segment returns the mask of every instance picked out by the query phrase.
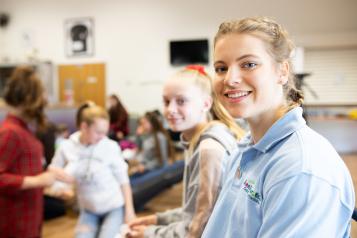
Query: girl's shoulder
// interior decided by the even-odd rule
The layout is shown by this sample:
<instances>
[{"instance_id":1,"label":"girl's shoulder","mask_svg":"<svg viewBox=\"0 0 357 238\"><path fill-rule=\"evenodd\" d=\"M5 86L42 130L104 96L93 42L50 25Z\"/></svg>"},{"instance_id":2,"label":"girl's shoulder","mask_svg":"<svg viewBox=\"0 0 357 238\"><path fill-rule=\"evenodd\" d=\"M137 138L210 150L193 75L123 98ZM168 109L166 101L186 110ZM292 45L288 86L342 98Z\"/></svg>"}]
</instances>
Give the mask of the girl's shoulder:
<instances>
[{"instance_id":1,"label":"girl's shoulder","mask_svg":"<svg viewBox=\"0 0 357 238\"><path fill-rule=\"evenodd\" d=\"M226 125L220 122L214 122L202 132L201 137L202 138L208 137L215 138L223 139L223 138L227 137L231 140L237 141L236 140L233 133L232 133Z\"/></svg>"},{"instance_id":2,"label":"girl's shoulder","mask_svg":"<svg viewBox=\"0 0 357 238\"><path fill-rule=\"evenodd\" d=\"M201 143L205 140L212 139L216 141L222 145L225 149L227 151L231 151L235 150L238 146L238 143L233 133L229 130L227 126L226 126L222 123L217 122L213 124L204 131L200 137L199 143Z\"/></svg>"},{"instance_id":3,"label":"girl's shoulder","mask_svg":"<svg viewBox=\"0 0 357 238\"><path fill-rule=\"evenodd\" d=\"M159 131L158 133L157 131L157 135L160 140L166 140L166 138L165 134Z\"/></svg>"},{"instance_id":4,"label":"girl's shoulder","mask_svg":"<svg viewBox=\"0 0 357 238\"><path fill-rule=\"evenodd\" d=\"M119 143L118 142L107 137L105 137L99 142L98 147L99 147L103 150L106 150L107 152L115 150L121 150L120 147Z\"/></svg>"}]
</instances>

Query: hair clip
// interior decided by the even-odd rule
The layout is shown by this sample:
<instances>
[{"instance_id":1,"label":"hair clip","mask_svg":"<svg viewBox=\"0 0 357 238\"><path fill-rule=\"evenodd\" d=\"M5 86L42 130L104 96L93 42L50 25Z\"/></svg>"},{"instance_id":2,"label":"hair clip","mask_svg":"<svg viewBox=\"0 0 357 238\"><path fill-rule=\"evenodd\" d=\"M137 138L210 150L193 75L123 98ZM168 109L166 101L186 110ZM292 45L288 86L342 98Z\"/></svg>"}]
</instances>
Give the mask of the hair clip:
<instances>
[{"instance_id":1,"label":"hair clip","mask_svg":"<svg viewBox=\"0 0 357 238\"><path fill-rule=\"evenodd\" d=\"M191 70L195 70L202 74L206 76L207 74L205 71L204 67L200 65L189 65L184 69Z\"/></svg>"}]
</instances>

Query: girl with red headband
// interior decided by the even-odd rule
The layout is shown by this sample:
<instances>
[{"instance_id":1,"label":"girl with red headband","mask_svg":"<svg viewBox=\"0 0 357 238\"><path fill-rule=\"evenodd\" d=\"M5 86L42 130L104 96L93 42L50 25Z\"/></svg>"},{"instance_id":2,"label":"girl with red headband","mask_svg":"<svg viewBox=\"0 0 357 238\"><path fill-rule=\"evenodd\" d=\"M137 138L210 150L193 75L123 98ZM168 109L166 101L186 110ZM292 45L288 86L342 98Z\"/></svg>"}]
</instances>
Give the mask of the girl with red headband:
<instances>
[{"instance_id":1,"label":"girl with red headband","mask_svg":"<svg viewBox=\"0 0 357 238\"><path fill-rule=\"evenodd\" d=\"M243 136L243 130L237 126L232 117L228 114L217 100L212 89L212 80L202 66L190 65L176 74L165 83L163 91L164 115L170 127L173 131L181 132L181 141L186 150L185 155L183 206L180 208L136 219L130 225L131 231L127 237L200 237L214 205L222 184L222 176L229 162L226 155L232 153L237 147L237 141Z\"/></svg>"}]
</instances>

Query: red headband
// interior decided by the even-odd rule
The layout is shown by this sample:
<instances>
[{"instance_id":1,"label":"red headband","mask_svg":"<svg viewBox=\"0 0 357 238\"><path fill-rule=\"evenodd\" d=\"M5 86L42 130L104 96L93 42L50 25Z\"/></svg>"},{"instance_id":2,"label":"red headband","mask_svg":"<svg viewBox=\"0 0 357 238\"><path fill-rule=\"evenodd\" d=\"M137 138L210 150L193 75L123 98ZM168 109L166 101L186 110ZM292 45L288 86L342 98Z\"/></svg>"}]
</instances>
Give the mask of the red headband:
<instances>
[{"instance_id":1,"label":"red headband","mask_svg":"<svg viewBox=\"0 0 357 238\"><path fill-rule=\"evenodd\" d=\"M202 74L206 76L207 74L205 71L204 67L200 65L187 65L185 69L191 70L195 70Z\"/></svg>"}]
</instances>

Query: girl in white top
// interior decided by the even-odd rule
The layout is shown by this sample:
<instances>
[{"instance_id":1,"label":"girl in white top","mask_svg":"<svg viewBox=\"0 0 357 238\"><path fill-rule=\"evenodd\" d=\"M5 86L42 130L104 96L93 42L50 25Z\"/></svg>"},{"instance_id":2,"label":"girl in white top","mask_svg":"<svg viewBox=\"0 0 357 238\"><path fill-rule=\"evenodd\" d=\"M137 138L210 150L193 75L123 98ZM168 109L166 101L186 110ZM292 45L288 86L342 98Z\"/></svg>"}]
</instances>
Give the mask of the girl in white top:
<instances>
[{"instance_id":1,"label":"girl in white top","mask_svg":"<svg viewBox=\"0 0 357 238\"><path fill-rule=\"evenodd\" d=\"M120 149L117 143L106 137L109 126L109 117L105 109L97 106L89 106L81 111L79 119L79 130L70 136L70 138L62 143L56 152L50 167L51 169L64 168L66 172L75 178L78 198L80 209L80 216L76 231L76 237L98 237L102 238L113 237L119 232L120 224L132 220L135 216L132 199L131 190L127 173L127 166L122 157Z\"/></svg>"},{"instance_id":2,"label":"girl in white top","mask_svg":"<svg viewBox=\"0 0 357 238\"><path fill-rule=\"evenodd\" d=\"M185 157L183 204L181 208L137 219L130 224L132 230L128 237L200 237L206 223L210 215L221 187L223 179L222 175L226 169L228 161L225 157L237 148L237 140L242 136L243 132L219 103L213 94L211 78L205 72L202 66L188 66L165 83L163 92L164 108L164 115L171 129L182 132L181 140L186 148ZM216 120L211 119L212 114ZM211 109L213 113L209 114Z\"/></svg>"}]
</instances>

